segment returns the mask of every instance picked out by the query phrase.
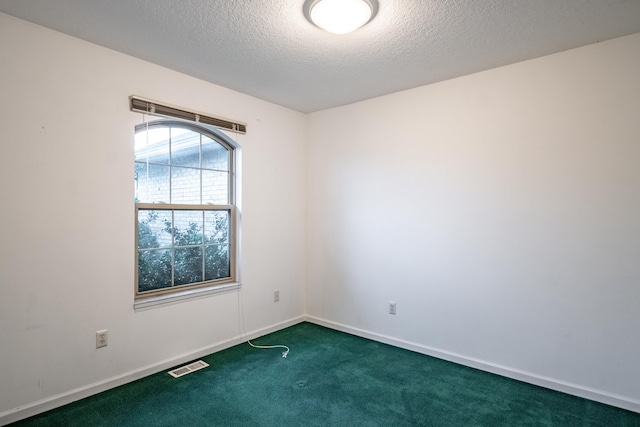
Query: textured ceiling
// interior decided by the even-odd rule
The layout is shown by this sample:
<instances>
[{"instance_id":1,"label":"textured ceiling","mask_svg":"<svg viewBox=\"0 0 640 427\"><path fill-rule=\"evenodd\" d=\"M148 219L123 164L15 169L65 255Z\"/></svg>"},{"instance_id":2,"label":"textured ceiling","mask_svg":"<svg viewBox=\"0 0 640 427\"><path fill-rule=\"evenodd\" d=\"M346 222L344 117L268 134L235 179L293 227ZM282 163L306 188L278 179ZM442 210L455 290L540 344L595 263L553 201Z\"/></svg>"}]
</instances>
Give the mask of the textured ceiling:
<instances>
[{"instance_id":1,"label":"textured ceiling","mask_svg":"<svg viewBox=\"0 0 640 427\"><path fill-rule=\"evenodd\" d=\"M303 0L0 0L0 11L217 84L304 112L313 112L569 49L634 33L640 32L640 0L380 0L377 16L366 26L349 35L335 35L322 31L308 22L303 15Z\"/></svg>"}]
</instances>

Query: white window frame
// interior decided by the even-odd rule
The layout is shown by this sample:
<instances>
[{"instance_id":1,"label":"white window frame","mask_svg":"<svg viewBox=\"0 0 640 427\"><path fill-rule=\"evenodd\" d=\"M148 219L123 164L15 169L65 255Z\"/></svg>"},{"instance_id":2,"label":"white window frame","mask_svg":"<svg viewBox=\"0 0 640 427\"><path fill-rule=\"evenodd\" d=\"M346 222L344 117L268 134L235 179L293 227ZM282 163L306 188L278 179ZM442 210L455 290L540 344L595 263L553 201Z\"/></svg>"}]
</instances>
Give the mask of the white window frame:
<instances>
[{"instance_id":1,"label":"white window frame","mask_svg":"<svg viewBox=\"0 0 640 427\"><path fill-rule=\"evenodd\" d=\"M229 204L220 205L206 204L135 203L135 241L134 252L135 256L134 309L138 310L149 308L160 305L169 304L229 291L241 288L239 263L240 253L239 210L238 206L240 181L239 177L240 147L234 140L215 127L178 119L160 119L136 126L135 133L139 132L139 128L166 127L178 127L196 132L206 136L226 147L230 152L229 167ZM151 291L139 292L138 287L138 215L140 210L157 210L180 211L188 210L203 211L229 211L229 245L230 277L171 287Z\"/></svg>"}]
</instances>

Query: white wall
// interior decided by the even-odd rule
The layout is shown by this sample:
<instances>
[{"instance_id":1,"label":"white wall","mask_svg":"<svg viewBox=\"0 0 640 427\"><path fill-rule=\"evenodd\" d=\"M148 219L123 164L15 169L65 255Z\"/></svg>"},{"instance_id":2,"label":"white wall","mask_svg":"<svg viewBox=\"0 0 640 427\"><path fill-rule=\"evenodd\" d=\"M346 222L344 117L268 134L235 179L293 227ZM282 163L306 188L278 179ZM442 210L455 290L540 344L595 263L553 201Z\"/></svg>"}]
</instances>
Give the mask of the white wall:
<instances>
[{"instance_id":1,"label":"white wall","mask_svg":"<svg viewBox=\"0 0 640 427\"><path fill-rule=\"evenodd\" d=\"M310 115L308 211L308 315L328 325L488 369L596 398L640 411L640 340L640 113L640 34L635 35ZM397 301L397 316L386 314L389 300Z\"/></svg>"},{"instance_id":2,"label":"white wall","mask_svg":"<svg viewBox=\"0 0 640 427\"><path fill-rule=\"evenodd\" d=\"M128 110L128 97L133 94L248 123L248 133L238 139L242 148L243 234L243 297L247 332L271 330L301 319L305 309L305 199L306 117L301 114L0 14L0 154L0 425L25 407L46 408L47 398L59 404L60 396L137 372L141 374L204 349L227 345L239 336L238 294L234 292L138 312L133 311L134 248L133 185L133 128L143 117ZM95 350L95 331L109 329L109 347ZM273 304L273 290L280 289L281 301Z\"/></svg>"}]
</instances>

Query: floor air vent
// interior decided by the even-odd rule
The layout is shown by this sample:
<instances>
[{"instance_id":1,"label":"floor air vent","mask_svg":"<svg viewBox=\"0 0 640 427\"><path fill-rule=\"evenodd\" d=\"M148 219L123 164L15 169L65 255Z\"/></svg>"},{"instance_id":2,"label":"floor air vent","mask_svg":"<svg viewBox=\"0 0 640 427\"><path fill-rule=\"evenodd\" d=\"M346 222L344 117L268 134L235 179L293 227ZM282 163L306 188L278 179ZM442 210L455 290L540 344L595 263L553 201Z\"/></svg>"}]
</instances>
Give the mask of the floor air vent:
<instances>
[{"instance_id":1,"label":"floor air vent","mask_svg":"<svg viewBox=\"0 0 640 427\"><path fill-rule=\"evenodd\" d=\"M205 361L200 360L189 364L172 370L168 372L172 377L177 378L190 373L209 366Z\"/></svg>"}]
</instances>

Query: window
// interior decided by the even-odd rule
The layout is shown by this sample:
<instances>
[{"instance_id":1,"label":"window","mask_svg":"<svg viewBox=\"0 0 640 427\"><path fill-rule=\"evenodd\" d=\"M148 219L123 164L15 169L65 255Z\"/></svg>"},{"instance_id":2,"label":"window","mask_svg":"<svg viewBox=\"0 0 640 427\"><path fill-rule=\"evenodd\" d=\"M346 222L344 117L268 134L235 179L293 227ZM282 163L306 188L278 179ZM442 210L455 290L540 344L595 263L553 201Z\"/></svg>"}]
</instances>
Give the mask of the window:
<instances>
[{"instance_id":1,"label":"window","mask_svg":"<svg viewBox=\"0 0 640 427\"><path fill-rule=\"evenodd\" d=\"M217 287L236 282L235 165L235 144L219 130L192 123L170 120L160 120L135 126L135 182L136 250L137 264L135 293L137 298L175 294L196 289Z\"/></svg>"}]
</instances>

